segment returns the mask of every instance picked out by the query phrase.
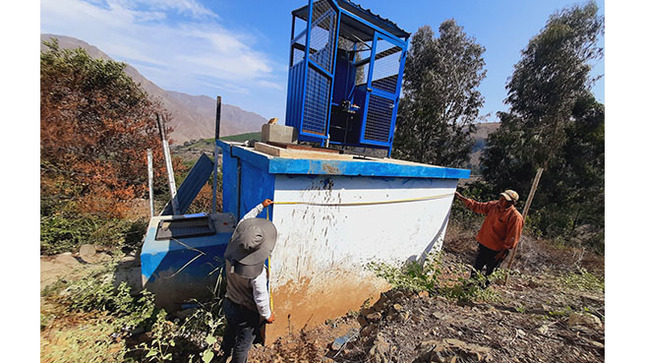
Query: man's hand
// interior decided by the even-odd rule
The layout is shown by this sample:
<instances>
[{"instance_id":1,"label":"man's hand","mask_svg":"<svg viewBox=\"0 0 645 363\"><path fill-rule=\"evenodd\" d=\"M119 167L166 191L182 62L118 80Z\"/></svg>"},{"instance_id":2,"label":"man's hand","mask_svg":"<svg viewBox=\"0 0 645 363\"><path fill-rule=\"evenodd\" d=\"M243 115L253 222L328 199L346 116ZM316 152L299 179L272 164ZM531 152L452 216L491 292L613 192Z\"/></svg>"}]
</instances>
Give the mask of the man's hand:
<instances>
[{"instance_id":1,"label":"man's hand","mask_svg":"<svg viewBox=\"0 0 645 363\"><path fill-rule=\"evenodd\" d=\"M275 318L273 313L272 311L271 317L270 315L269 319L266 320L267 324L272 324L274 322Z\"/></svg>"},{"instance_id":2,"label":"man's hand","mask_svg":"<svg viewBox=\"0 0 645 363\"><path fill-rule=\"evenodd\" d=\"M456 191L455 194L456 197L463 202L467 200L468 198L465 197L460 193Z\"/></svg>"},{"instance_id":3,"label":"man's hand","mask_svg":"<svg viewBox=\"0 0 645 363\"><path fill-rule=\"evenodd\" d=\"M507 249L505 249L497 253L495 257L496 262L497 261L503 261L507 256L509 252L509 250Z\"/></svg>"},{"instance_id":4,"label":"man's hand","mask_svg":"<svg viewBox=\"0 0 645 363\"><path fill-rule=\"evenodd\" d=\"M273 204L273 201L269 199L265 199L262 203L263 207L265 207L265 208L269 205Z\"/></svg>"}]
</instances>

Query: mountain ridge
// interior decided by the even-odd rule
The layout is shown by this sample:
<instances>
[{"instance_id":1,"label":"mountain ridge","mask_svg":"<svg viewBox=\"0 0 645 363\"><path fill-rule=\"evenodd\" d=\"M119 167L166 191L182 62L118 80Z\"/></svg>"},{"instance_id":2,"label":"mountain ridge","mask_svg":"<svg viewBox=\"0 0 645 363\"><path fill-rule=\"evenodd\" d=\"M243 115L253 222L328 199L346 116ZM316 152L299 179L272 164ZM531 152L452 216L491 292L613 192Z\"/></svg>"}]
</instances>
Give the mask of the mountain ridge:
<instances>
[{"instance_id":1,"label":"mountain ridge","mask_svg":"<svg viewBox=\"0 0 645 363\"><path fill-rule=\"evenodd\" d=\"M215 118L217 101L212 97L205 95L193 95L161 88L145 77L135 68L126 62L124 71L153 98L160 99L164 106L172 114L172 119L167 123L175 130L168 136L177 144L204 138L211 138L215 136ZM245 110L237 106L222 103L221 113L220 136L226 136L252 132L259 132L262 126L267 120L260 115ZM98 48L84 41L70 36L50 34L41 34L41 52L47 48L42 42L57 38L61 49L70 49L83 48L93 58L115 60Z\"/></svg>"}]
</instances>

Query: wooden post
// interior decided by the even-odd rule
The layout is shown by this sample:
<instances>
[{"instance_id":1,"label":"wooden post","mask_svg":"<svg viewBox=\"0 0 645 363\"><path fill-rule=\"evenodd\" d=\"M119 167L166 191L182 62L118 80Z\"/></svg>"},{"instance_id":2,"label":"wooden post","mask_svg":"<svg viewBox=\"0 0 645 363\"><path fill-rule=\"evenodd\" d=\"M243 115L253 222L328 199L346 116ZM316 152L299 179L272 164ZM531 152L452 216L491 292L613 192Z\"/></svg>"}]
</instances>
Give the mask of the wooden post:
<instances>
[{"instance_id":1,"label":"wooden post","mask_svg":"<svg viewBox=\"0 0 645 363\"><path fill-rule=\"evenodd\" d=\"M221 96L217 96L216 116L216 123L215 138L216 140L219 139L220 131L220 127L221 107Z\"/></svg>"},{"instance_id":2,"label":"wooden post","mask_svg":"<svg viewBox=\"0 0 645 363\"><path fill-rule=\"evenodd\" d=\"M217 96L216 116L215 129L214 152L213 182L212 199L212 212L214 215L217 211L217 191L218 171L218 167L219 149L217 145L217 140L219 139L221 115L221 96Z\"/></svg>"},{"instance_id":3,"label":"wooden post","mask_svg":"<svg viewBox=\"0 0 645 363\"><path fill-rule=\"evenodd\" d=\"M171 195L171 203L174 216L179 214L176 198L176 188L174 175L168 142L166 138L165 127L165 123L162 118L157 112L157 122L159 127L163 150L168 179L169 187Z\"/></svg>"},{"instance_id":4,"label":"wooden post","mask_svg":"<svg viewBox=\"0 0 645 363\"><path fill-rule=\"evenodd\" d=\"M153 172L153 159L152 150L147 148L148 177L149 198L150 202L150 212L151 218L154 217L154 206L153 177L154 173Z\"/></svg>"},{"instance_id":5,"label":"wooden post","mask_svg":"<svg viewBox=\"0 0 645 363\"><path fill-rule=\"evenodd\" d=\"M522 216L524 222L526 218L531 204L544 169L542 168L538 168L537 172L534 178L532 186L526 203L523 209ZM520 245L520 240L517 244L511 254L508 264L507 269L510 271L516 252ZM504 282L505 286L508 280L509 273L507 273ZM521 241L521 235L520 238Z\"/></svg>"}]
</instances>

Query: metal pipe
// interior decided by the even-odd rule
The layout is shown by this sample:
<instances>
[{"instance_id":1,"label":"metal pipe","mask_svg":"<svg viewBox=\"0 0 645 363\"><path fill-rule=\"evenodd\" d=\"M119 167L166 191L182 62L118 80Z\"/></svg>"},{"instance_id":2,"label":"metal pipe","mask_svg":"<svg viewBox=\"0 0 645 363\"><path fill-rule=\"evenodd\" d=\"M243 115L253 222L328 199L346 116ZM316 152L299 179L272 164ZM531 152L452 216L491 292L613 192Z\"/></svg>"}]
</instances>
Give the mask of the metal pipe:
<instances>
[{"instance_id":1,"label":"metal pipe","mask_svg":"<svg viewBox=\"0 0 645 363\"><path fill-rule=\"evenodd\" d=\"M171 158L168 142L166 138L165 127L165 123L162 117L157 112L156 116L158 125L159 126L166 167L171 198L171 203L174 215L180 214L177 204L176 197L177 192Z\"/></svg>"},{"instance_id":2,"label":"metal pipe","mask_svg":"<svg viewBox=\"0 0 645 363\"><path fill-rule=\"evenodd\" d=\"M147 148L148 177L149 198L150 202L150 213L151 219L154 215L154 199L153 184L154 186L153 177L154 176L153 169L153 159L152 150Z\"/></svg>"}]
</instances>

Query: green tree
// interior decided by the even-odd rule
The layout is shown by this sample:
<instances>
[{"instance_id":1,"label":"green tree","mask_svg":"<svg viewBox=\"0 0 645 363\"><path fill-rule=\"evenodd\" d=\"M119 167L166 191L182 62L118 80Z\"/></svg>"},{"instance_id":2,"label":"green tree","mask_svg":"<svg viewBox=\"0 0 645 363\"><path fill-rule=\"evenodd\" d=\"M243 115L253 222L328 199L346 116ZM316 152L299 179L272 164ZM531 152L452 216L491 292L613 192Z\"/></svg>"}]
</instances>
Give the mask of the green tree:
<instances>
[{"instance_id":1,"label":"green tree","mask_svg":"<svg viewBox=\"0 0 645 363\"><path fill-rule=\"evenodd\" d=\"M499 112L500 128L487 139L487 146L482 157L482 172L485 179L496 192L511 187L519 191L522 196L528 194L533 176L538 167L545 168L539 191L532 205L534 219L542 218L538 225L543 232L560 236L564 230L573 231L578 225L592 222L591 212L596 210L593 206L603 200L604 148L604 107L595 100L589 91L594 80L590 75L592 61L602 57L603 49L598 46L598 41L603 32L604 20L598 13L598 6L592 2L582 6L574 6L551 15L542 31L529 42L507 85L509 112Z\"/></svg>"},{"instance_id":2,"label":"green tree","mask_svg":"<svg viewBox=\"0 0 645 363\"><path fill-rule=\"evenodd\" d=\"M403 85L403 96L400 102L393 148L393 156L404 159L420 162L451 166L461 166L465 164L474 143L472 134L475 130L475 124L484 101L477 88L485 77L483 54L485 50L473 37L469 37L454 19L443 21L439 28L439 37L435 38L430 26L421 27L413 37L406 62Z\"/></svg>"}]
</instances>

